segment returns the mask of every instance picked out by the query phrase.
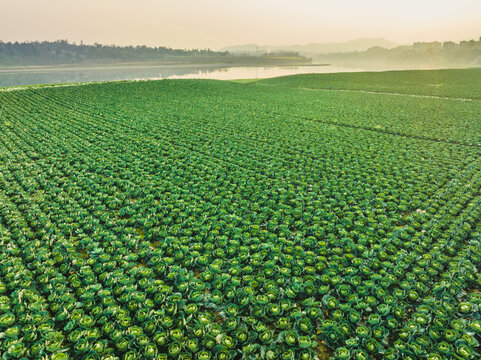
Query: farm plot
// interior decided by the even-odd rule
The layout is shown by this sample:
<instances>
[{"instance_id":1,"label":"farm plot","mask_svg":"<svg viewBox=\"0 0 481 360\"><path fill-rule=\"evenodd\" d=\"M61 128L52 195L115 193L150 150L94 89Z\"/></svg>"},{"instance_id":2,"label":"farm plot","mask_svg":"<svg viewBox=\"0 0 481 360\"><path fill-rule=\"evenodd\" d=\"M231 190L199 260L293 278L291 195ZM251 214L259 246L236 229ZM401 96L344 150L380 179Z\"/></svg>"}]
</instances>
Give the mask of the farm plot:
<instances>
[{"instance_id":1,"label":"farm plot","mask_svg":"<svg viewBox=\"0 0 481 360\"><path fill-rule=\"evenodd\" d=\"M94 359L329 359L479 359L481 284L481 195L480 102L364 93L327 92L283 86L190 80L126 82L0 92L0 352L5 358Z\"/></svg>"}]
</instances>

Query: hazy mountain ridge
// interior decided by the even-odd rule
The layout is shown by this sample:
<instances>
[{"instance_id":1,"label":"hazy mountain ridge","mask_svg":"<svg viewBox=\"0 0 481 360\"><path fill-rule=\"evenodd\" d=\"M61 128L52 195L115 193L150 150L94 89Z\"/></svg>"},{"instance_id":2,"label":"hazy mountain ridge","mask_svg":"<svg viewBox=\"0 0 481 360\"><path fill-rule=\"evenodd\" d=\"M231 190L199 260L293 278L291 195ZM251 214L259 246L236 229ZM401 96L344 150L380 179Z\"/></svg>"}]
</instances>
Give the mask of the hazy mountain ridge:
<instances>
[{"instance_id":1,"label":"hazy mountain ridge","mask_svg":"<svg viewBox=\"0 0 481 360\"><path fill-rule=\"evenodd\" d=\"M230 46L222 48L218 51L227 51L231 53L253 53L251 54L284 51L298 52L303 55L337 53L359 51L364 51L372 47L381 47L389 49L399 46L400 45L383 38L362 38L343 42L327 43L311 43L303 45L274 46L250 44Z\"/></svg>"},{"instance_id":2,"label":"hazy mountain ridge","mask_svg":"<svg viewBox=\"0 0 481 360\"><path fill-rule=\"evenodd\" d=\"M418 69L448 67L468 67L481 65L481 39L461 41L458 43L451 41L416 42L410 45L397 46L392 42L381 38L376 39L359 39L342 43L297 45L281 47L260 47L252 44L226 48L222 50L235 54L260 54L283 50L285 52L292 51L310 58L316 63L329 64L337 66L359 69L390 69L394 68L403 69ZM256 51L247 51L252 49Z\"/></svg>"}]
</instances>

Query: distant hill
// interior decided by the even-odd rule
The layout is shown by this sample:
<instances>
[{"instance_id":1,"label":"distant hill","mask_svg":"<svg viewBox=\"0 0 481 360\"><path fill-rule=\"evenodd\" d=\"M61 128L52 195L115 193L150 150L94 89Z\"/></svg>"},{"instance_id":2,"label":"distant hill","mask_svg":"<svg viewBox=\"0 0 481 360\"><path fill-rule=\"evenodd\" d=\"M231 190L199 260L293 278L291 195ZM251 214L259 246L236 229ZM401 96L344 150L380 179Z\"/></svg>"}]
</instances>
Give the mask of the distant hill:
<instances>
[{"instance_id":1,"label":"distant hill","mask_svg":"<svg viewBox=\"0 0 481 360\"><path fill-rule=\"evenodd\" d=\"M394 68L399 69L418 69L452 67L475 67L481 65L481 37L477 40L461 41L457 43L451 41L439 42L417 42L409 46L400 46L389 49L378 46L372 47L364 51L343 52L313 55L312 57L315 62L332 64L337 66L370 69Z\"/></svg>"},{"instance_id":2,"label":"distant hill","mask_svg":"<svg viewBox=\"0 0 481 360\"><path fill-rule=\"evenodd\" d=\"M364 51L373 47L380 47L390 49L399 45L383 38L362 38L344 42L332 43L312 43L303 45L274 46L250 44L225 47L219 50L222 51L227 51L231 53L244 54L259 54L271 52L285 51L296 52L303 55L338 53L347 52Z\"/></svg>"}]
</instances>

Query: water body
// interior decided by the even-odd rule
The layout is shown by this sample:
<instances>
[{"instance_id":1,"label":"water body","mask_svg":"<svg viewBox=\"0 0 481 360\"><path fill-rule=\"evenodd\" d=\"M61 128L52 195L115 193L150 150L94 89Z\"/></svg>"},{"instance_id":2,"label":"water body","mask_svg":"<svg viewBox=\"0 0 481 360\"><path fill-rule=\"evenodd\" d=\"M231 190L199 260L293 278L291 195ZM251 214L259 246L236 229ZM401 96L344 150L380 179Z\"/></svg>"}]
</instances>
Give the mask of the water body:
<instances>
[{"instance_id":1,"label":"water body","mask_svg":"<svg viewBox=\"0 0 481 360\"><path fill-rule=\"evenodd\" d=\"M192 79L212 79L225 80L242 79L265 78L305 73L324 73L362 71L362 69L343 68L334 66L318 66L314 65L304 66L292 66L224 67L216 65L200 65L196 66L174 65L150 65L141 64L135 65L89 66L34 67L12 68L0 68L0 87L48 84L70 83L104 81L135 80L187 78Z\"/></svg>"}]
</instances>

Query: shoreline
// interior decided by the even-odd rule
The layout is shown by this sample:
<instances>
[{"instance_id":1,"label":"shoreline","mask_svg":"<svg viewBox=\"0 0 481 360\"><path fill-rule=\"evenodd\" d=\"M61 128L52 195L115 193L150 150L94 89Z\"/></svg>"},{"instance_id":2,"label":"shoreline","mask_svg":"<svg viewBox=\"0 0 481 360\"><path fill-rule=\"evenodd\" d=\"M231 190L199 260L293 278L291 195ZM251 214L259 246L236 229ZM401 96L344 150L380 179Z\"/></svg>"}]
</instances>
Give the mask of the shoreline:
<instances>
[{"instance_id":1,"label":"shoreline","mask_svg":"<svg viewBox=\"0 0 481 360\"><path fill-rule=\"evenodd\" d=\"M0 73L33 72L75 71L86 70L103 70L107 69L112 70L137 69L170 68L187 68L191 67L202 68L209 68L252 67L296 67L301 66L305 67L320 66L332 66L332 64L307 64L303 63L295 64L254 64L232 63L170 63L148 62L132 63L98 64L73 64L51 65L39 65L17 66L12 66L0 67Z\"/></svg>"}]
</instances>

